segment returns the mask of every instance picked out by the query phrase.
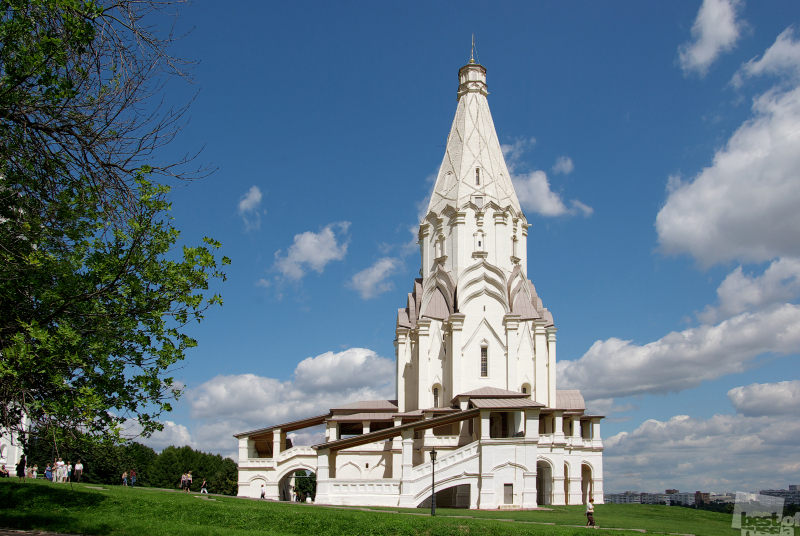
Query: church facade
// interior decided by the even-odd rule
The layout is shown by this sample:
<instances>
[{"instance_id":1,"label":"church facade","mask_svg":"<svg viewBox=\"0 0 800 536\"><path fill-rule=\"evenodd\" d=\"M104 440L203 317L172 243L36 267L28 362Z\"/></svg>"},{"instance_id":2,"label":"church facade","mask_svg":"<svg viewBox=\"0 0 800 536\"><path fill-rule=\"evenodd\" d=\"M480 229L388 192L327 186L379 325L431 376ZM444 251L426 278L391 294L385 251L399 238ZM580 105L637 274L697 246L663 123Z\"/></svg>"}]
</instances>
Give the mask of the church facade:
<instances>
[{"instance_id":1,"label":"church facade","mask_svg":"<svg viewBox=\"0 0 800 536\"><path fill-rule=\"evenodd\" d=\"M422 267L403 308L398 310L396 328L397 400L362 401L336 408L314 417L239 434L239 496L259 497L263 484L268 499L290 500L292 477L297 469L313 470L317 478L317 504L415 507L429 505L434 468L437 506L481 509L518 508L603 502L601 415L587 415L580 391L556 389L556 325L528 276L529 226L518 201L489 110L485 67L472 61L459 70L458 105L428 211L418 230ZM326 442L312 446L292 446L287 434L302 428L325 425Z\"/></svg>"}]
</instances>

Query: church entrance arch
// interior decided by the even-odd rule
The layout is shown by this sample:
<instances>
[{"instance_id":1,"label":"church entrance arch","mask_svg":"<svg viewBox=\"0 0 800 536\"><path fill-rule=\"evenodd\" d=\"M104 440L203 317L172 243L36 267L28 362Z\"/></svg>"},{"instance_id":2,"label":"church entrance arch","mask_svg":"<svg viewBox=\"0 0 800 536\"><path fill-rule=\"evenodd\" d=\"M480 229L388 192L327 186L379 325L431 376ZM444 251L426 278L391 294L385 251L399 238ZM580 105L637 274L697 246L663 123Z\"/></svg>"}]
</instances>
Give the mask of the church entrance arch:
<instances>
[{"instance_id":1,"label":"church entrance arch","mask_svg":"<svg viewBox=\"0 0 800 536\"><path fill-rule=\"evenodd\" d=\"M315 478L309 478L315 473L302 467L295 470L289 471L279 480L278 487L278 499L281 501L296 501L299 495L300 501L305 501L306 496L314 496L316 487ZM314 480L313 485L310 480Z\"/></svg>"},{"instance_id":2,"label":"church entrance arch","mask_svg":"<svg viewBox=\"0 0 800 536\"><path fill-rule=\"evenodd\" d=\"M537 463L537 503L539 506L552 504L553 482L553 467L546 461L540 459Z\"/></svg>"},{"instance_id":3,"label":"church entrance arch","mask_svg":"<svg viewBox=\"0 0 800 536\"><path fill-rule=\"evenodd\" d=\"M589 499L593 497L593 488L592 469L590 465L586 464L581 464L581 480L582 496L583 504L588 504Z\"/></svg>"}]
</instances>

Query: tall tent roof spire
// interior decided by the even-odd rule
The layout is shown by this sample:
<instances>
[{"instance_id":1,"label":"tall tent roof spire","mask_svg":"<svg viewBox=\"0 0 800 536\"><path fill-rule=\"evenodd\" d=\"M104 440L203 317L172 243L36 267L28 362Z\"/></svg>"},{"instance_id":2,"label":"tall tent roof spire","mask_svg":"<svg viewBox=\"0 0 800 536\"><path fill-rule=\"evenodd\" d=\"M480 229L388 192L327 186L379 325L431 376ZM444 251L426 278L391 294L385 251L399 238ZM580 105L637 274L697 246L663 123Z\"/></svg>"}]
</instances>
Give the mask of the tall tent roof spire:
<instances>
[{"instance_id":1,"label":"tall tent roof spire","mask_svg":"<svg viewBox=\"0 0 800 536\"><path fill-rule=\"evenodd\" d=\"M492 202L503 208L510 207L517 213L522 213L510 176L495 129L487 101L486 69L471 57L470 63L459 69L458 106L447 142L447 146L428 209L439 215L448 204L457 211L470 202L482 206Z\"/></svg>"}]
</instances>

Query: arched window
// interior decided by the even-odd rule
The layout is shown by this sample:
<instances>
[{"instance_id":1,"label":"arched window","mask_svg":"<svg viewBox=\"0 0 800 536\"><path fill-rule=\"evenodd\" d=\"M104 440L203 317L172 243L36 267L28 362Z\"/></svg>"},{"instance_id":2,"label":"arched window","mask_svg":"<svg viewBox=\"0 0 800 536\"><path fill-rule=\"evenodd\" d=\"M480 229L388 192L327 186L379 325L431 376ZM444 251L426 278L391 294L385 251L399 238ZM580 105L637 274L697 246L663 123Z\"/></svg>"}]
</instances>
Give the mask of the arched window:
<instances>
[{"instance_id":1,"label":"arched window","mask_svg":"<svg viewBox=\"0 0 800 536\"><path fill-rule=\"evenodd\" d=\"M476 168L475 173L475 183L476 185L480 185L480 169L478 168Z\"/></svg>"},{"instance_id":2,"label":"arched window","mask_svg":"<svg viewBox=\"0 0 800 536\"><path fill-rule=\"evenodd\" d=\"M488 347L481 347L481 358L480 367L481 377L488 377Z\"/></svg>"},{"instance_id":3,"label":"arched window","mask_svg":"<svg viewBox=\"0 0 800 536\"><path fill-rule=\"evenodd\" d=\"M530 384L526 383L524 383L521 388L522 395L523 394L531 394L531 389Z\"/></svg>"},{"instance_id":4,"label":"arched window","mask_svg":"<svg viewBox=\"0 0 800 536\"><path fill-rule=\"evenodd\" d=\"M522 394L527 394L527 387L524 387L523 385L522 390Z\"/></svg>"},{"instance_id":5,"label":"arched window","mask_svg":"<svg viewBox=\"0 0 800 536\"><path fill-rule=\"evenodd\" d=\"M433 407L438 408L439 406L439 391L438 387L434 387L433 390L433 395L434 403Z\"/></svg>"}]
</instances>

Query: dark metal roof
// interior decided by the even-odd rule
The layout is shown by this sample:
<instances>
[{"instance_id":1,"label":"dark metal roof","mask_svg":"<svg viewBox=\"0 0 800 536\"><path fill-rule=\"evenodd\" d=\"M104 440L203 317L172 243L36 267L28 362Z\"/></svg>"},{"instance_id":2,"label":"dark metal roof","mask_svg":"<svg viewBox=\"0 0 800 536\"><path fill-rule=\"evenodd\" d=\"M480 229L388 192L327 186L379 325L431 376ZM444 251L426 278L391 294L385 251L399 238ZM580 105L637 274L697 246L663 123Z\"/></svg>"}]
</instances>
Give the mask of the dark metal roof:
<instances>
[{"instance_id":1,"label":"dark metal roof","mask_svg":"<svg viewBox=\"0 0 800 536\"><path fill-rule=\"evenodd\" d=\"M254 430L233 435L237 438L270 432L276 429L281 429L282 432L288 432L322 424L331 416L331 412L325 414L286 423L274 425L270 427Z\"/></svg>"}]
</instances>

